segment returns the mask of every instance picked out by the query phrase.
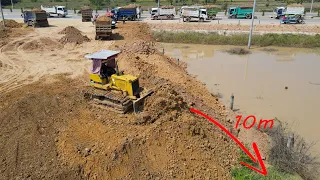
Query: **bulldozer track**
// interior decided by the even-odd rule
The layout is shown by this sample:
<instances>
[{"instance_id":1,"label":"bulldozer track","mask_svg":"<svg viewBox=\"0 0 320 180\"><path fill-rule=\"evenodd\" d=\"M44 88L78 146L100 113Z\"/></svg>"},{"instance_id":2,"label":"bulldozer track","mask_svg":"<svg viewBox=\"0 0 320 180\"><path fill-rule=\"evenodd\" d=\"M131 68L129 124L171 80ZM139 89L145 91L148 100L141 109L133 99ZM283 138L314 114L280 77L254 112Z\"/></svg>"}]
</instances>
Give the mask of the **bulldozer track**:
<instances>
[{"instance_id":1,"label":"bulldozer track","mask_svg":"<svg viewBox=\"0 0 320 180\"><path fill-rule=\"evenodd\" d=\"M95 106L99 105L99 107L117 112L117 113L121 113L123 114L127 112L132 109L133 103L131 99L121 93L110 90L107 91L95 89L95 90L85 92L84 95L85 98L92 101Z\"/></svg>"}]
</instances>

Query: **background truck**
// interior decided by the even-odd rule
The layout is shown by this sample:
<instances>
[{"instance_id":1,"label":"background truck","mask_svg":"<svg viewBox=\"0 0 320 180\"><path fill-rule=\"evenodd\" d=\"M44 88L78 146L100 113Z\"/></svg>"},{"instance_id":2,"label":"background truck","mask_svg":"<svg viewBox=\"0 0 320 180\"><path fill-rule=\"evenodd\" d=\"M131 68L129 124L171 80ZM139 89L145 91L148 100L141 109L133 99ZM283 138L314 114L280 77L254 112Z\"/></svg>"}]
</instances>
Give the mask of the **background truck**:
<instances>
[{"instance_id":1,"label":"background truck","mask_svg":"<svg viewBox=\"0 0 320 180\"><path fill-rule=\"evenodd\" d=\"M66 17L67 14L68 16L68 12L65 6L45 6L41 5L41 9L45 11L46 11L48 17L55 16L62 17Z\"/></svg>"},{"instance_id":2,"label":"background truck","mask_svg":"<svg viewBox=\"0 0 320 180\"><path fill-rule=\"evenodd\" d=\"M228 18L231 19L235 19L242 18L251 19L252 17L253 7L251 6L242 6L240 7L230 7L228 13Z\"/></svg>"},{"instance_id":3,"label":"background truck","mask_svg":"<svg viewBox=\"0 0 320 180\"><path fill-rule=\"evenodd\" d=\"M117 12L117 20L122 20L135 21L135 20L140 18L141 16L141 6L135 4L131 4L123 7L120 7Z\"/></svg>"},{"instance_id":4,"label":"background truck","mask_svg":"<svg viewBox=\"0 0 320 180\"><path fill-rule=\"evenodd\" d=\"M49 27L49 23L48 23L46 11L40 10L36 9L38 10L24 11L23 13L24 23L28 25L28 26L39 27Z\"/></svg>"},{"instance_id":5,"label":"background truck","mask_svg":"<svg viewBox=\"0 0 320 180\"><path fill-rule=\"evenodd\" d=\"M279 19L284 15L285 7L276 7L273 12L273 18L278 19Z\"/></svg>"},{"instance_id":6,"label":"background truck","mask_svg":"<svg viewBox=\"0 0 320 180\"><path fill-rule=\"evenodd\" d=\"M217 14L220 10L217 6L211 5L207 5L203 7L207 9L207 16L208 16L207 20L211 20L215 19L215 18Z\"/></svg>"},{"instance_id":7,"label":"background truck","mask_svg":"<svg viewBox=\"0 0 320 180\"><path fill-rule=\"evenodd\" d=\"M92 11L91 7L87 6L84 6L80 8L82 18L82 22L91 22L91 20L93 17L92 12L93 14L93 9Z\"/></svg>"},{"instance_id":8,"label":"background truck","mask_svg":"<svg viewBox=\"0 0 320 180\"><path fill-rule=\"evenodd\" d=\"M181 16L183 20L184 23L185 21L189 22L194 19L198 20L198 21L202 22L206 19L208 18L207 15L207 10L205 8L192 6L190 7L183 7L181 12Z\"/></svg>"},{"instance_id":9,"label":"background truck","mask_svg":"<svg viewBox=\"0 0 320 180\"><path fill-rule=\"evenodd\" d=\"M304 20L304 12L305 10L303 5L299 4L290 4L289 6L288 4L284 11L284 15L281 17L280 22L284 24L301 24L305 23Z\"/></svg>"},{"instance_id":10,"label":"background truck","mask_svg":"<svg viewBox=\"0 0 320 180\"><path fill-rule=\"evenodd\" d=\"M95 32L96 30L95 40L106 38L107 38L111 39L112 31L112 18L108 17L105 15L101 16L100 16L96 19L95 26Z\"/></svg>"},{"instance_id":11,"label":"background truck","mask_svg":"<svg viewBox=\"0 0 320 180\"><path fill-rule=\"evenodd\" d=\"M171 6L162 6L164 7L156 8L152 8L151 13L151 17L153 20L162 19L168 19L173 20L176 12L175 7Z\"/></svg>"}]
</instances>

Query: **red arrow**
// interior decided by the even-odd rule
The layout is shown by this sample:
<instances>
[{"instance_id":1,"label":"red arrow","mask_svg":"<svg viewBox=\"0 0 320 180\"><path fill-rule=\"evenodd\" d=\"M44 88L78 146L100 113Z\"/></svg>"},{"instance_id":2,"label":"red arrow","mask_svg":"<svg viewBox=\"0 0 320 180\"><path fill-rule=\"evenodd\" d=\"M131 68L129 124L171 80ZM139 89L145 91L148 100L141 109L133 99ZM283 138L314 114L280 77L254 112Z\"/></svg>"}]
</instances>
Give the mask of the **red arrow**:
<instances>
[{"instance_id":1,"label":"red arrow","mask_svg":"<svg viewBox=\"0 0 320 180\"><path fill-rule=\"evenodd\" d=\"M244 145L233 135L223 126L219 123L207 115L198 110L194 109L195 108L190 108L190 111L198 114L204 117L209 121L216 125L217 126L229 135L240 147L251 159L251 160L255 162L257 161L256 159ZM260 165L262 170L260 170L254 167L243 162L241 162L241 164L265 176L268 174L268 173L265 166L263 161L262 160L260 153L257 146L255 142L252 143L253 148L258 160L259 164Z\"/></svg>"}]
</instances>

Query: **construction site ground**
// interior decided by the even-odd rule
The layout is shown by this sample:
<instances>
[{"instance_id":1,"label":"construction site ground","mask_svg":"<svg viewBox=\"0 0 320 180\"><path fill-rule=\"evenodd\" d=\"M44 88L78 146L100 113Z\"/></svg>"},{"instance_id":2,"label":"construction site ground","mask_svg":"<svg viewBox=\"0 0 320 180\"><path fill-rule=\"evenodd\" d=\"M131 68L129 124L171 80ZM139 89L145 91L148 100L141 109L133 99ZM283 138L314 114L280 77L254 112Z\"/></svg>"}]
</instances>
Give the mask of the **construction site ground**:
<instances>
[{"instance_id":1,"label":"construction site ground","mask_svg":"<svg viewBox=\"0 0 320 180\"><path fill-rule=\"evenodd\" d=\"M187 73L184 64L178 66L174 60L163 55L156 50L148 25L135 22L119 23L111 41L94 41L94 26L90 23L83 23L78 20L61 21L57 20L49 20L50 28L12 28L1 31L6 35L0 37L0 137L0 179L174 179L230 179L230 169L238 163L238 147L227 135L203 118L190 112L190 106L198 109L214 118L229 129L235 135L239 134L234 130L234 114L228 110L207 90L205 86ZM91 64L89 60L84 58L85 54L97 52L103 49L121 50L122 52L118 59L120 68L124 73L139 76L141 86L155 90L154 94L146 100L143 112L138 114L131 113L122 115L93 106L82 97L86 91L90 89L88 80ZM261 144L261 138L265 138L263 134L251 132L241 136L241 140L247 143L256 141L261 149L267 144ZM83 41L74 41L74 36L58 33L68 26L73 26L82 32ZM267 154L263 149L262 156Z\"/></svg>"}]
</instances>

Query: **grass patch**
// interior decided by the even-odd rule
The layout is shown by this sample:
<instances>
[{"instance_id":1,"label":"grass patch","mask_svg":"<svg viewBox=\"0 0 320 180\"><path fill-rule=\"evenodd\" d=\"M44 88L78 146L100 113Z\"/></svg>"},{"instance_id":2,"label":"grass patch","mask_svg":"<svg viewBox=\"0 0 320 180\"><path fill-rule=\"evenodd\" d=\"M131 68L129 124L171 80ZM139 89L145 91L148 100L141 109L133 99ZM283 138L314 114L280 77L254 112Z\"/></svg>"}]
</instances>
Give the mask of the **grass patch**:
<instances>
[{"instance_id":1,"label":"grass patch","mask_svg":"<svg viewBox=\"0 0 320 180\"><path fill-rule=\"evenodd\" d=\"M153 31L153 36L156 40L160 42L173 43L181 43L200 44L223 45L238 45L243 46L248 44L248 34L237 34L228 36L220 35L216 33L187 32L179 32L157 31ZM308 35L282 34L266 34L264 35L253 35L252 40L252 45L259 46L278 46L308 48L320 47L320 35L314 35L316 36Z\"/></svg>"}]
</instances>

